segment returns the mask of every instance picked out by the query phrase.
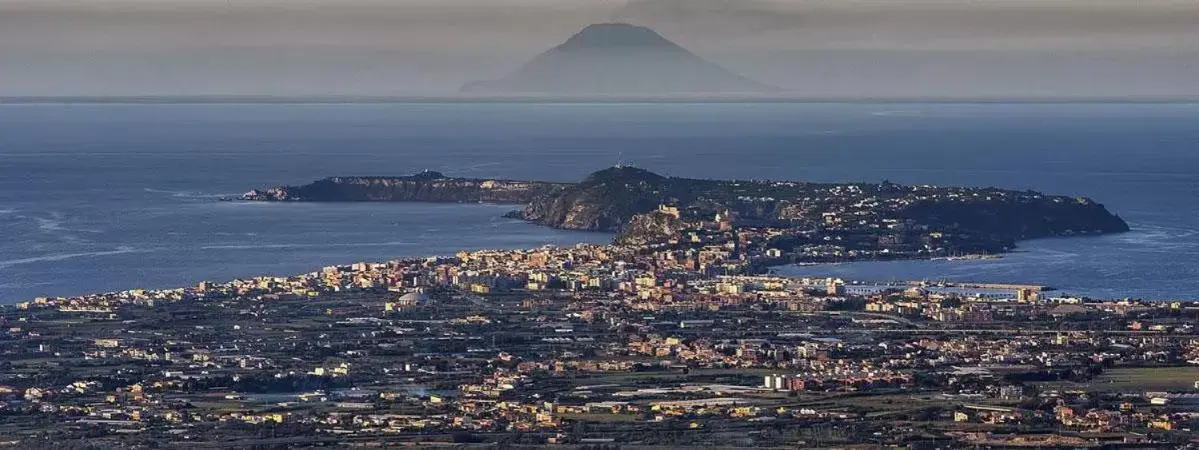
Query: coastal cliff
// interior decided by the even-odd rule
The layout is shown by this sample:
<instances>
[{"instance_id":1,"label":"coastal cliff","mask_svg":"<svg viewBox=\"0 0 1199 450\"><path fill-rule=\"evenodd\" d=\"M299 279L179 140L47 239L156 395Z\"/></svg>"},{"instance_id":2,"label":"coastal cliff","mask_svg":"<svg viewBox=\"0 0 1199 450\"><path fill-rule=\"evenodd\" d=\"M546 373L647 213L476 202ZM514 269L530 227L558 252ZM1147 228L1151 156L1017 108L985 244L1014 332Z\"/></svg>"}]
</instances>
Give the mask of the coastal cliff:
<instances>
[{"instance_id":1,"label":"coastal cliff","mask_svg":"<svg viewBox=\"0 0 1199 450\"><path fill-rule=\"evenodd\" d=\"M668 178L640 169L628 167L615 167L593 173L581 182L533 199L518 216L524 220L556 228L604 231L619 231L634 215L651 211L674 196L673 185Z\"/></svg>"},{"instance_id":2,"label":"coastal cliff","mask_svg":"<svg viewBox=\"0 0 1199 450\"><path fill-rule=\"evenodd\" d=\"M836 226L846 217L891 210L896 220L910 220L932 228L969 230L976 233L1010 235L1014 240L1063 235L1128 231L1128 224L1091 199L1047 195L1030 191L1015 191L992 188L951 188L920 186L903 186L890 183L870 184L831 184L767 181L723 181L665 177L639 168L615 167L594 173L581 182L534 198L519 216L525 220L557 228L610 231L619 231L636 215L653 211L661 204L672 204L690 215L707 215L725 211L747 220L777 224L832 217Z\"/></svg>"}]
</instances>

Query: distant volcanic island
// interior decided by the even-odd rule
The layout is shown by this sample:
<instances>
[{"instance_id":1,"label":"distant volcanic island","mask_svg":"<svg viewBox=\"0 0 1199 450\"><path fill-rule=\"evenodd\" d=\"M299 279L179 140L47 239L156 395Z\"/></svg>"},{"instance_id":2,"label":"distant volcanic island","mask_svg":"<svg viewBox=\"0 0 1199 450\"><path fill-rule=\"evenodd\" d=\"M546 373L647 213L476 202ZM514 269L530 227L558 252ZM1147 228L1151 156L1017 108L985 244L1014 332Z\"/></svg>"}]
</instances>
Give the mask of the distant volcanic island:
<instances>
[{"instance_id":1,"label":"distant volcanic island","mask_svg":"<svg viewBox=\"0 0 1199 450\"><path fill-rule=\"evenodd\" d=\"M510 204L523 206L507 216L555 228L617 232L616 243L658 249L665 247L699 249L709 245L726 246L769 263L845 261L863 259L907 259L1002 253L1013 249L1017 241L1036 238L1125 232L1129 225L1102 205L1089 199L993 188L910 186L889 183L814 183L795 181L744 180L729 181L668 177L638 168L618 166L593 173L578 183L449 177L433 170L400 177L330 177L305 185L247 191L239 200L247 201L372 202L440 202Z\"/></svg>"},{"instance_id":2,"label":"distant volcanic island","mask_svg":"<svg viewBox=\"0 0 1199 450\"><path fill-rule=\"evenodd\" d=\"M468 83L460 90L465 93L483 94L585 96L646 96L700 94L748 94L772 92L778 89L735 74L692 53L648 28L621 23L605 23L588 26L561 44L537 56L514 72L498 79Z\"/></svg>"}]
</instances>

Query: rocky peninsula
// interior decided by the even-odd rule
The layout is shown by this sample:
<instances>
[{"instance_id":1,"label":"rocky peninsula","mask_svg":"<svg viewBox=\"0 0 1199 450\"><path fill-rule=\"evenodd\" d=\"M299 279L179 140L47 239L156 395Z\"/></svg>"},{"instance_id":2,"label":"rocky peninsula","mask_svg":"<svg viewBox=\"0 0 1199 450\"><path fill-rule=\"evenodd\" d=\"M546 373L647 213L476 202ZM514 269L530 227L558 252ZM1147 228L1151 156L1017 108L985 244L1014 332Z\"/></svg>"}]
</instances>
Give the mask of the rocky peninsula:
<instances>
[{"instance_id":1,"label":"rocky peninsula","mask_svg":"<svg viewBox=\"0 0 1199 450\"><path fill-rule=\"evenodd\" d=\"M426 170L410 176L390 177L329 177L301 186L283 186L262 190L252 190L242 195L239 199L250 201L376 202L492 203L497 204L527 204L536 198L567 188L569 184L548 182L481 179L451 178L439 172Z\"/></svg>"},{"instance_id":2,"label":"rocky peninsula","mask_svg":"<svg viewBox=\"0 0 1199 450\"><path fill-rule=\"evenodd\" d=\"M663 176L640 168L617 166L593 173L578 183L451 177L432 171L397 177L330 177L302 186L286 186L247 192L239 200L252 201L387 202L437 202L510 204L523 206L507 215L553 228L619 232L618 242L646 245L674 245L712 233L731 231L730 245L754 240L795 260L815 261L869 258L930 257L964 253L997 253L1009 250L1020 240L1049 237L1122 232L1129 230L1127 223L1092 199L992 188L910 186L891 183L813 183L797 181L695 179Z\"/></svg>"}]
</instances>

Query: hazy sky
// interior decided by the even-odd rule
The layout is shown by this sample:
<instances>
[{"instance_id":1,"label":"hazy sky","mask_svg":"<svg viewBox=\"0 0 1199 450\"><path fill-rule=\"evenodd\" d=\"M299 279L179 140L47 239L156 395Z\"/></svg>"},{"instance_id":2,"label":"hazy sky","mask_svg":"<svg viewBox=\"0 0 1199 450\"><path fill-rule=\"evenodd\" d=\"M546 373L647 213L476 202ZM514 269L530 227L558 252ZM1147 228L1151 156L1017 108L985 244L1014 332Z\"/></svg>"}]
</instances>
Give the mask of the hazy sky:
<instances>
[{"instance_id":1,"label":"hazy sky","mask_svg":"<svg viewBox=\"0 0 1199 450\"><path fill-rule=\"evenodd\" d=\"M1134 97L1199 97L1199 0L377 0L0 0L0 95L274 94L434 95L454 93L464 82L500 76L592 22L625 21L650 27L696 53L748 77L794 91L794 95L833 97L1123 96Z\"/></svg>"}]
</instances>

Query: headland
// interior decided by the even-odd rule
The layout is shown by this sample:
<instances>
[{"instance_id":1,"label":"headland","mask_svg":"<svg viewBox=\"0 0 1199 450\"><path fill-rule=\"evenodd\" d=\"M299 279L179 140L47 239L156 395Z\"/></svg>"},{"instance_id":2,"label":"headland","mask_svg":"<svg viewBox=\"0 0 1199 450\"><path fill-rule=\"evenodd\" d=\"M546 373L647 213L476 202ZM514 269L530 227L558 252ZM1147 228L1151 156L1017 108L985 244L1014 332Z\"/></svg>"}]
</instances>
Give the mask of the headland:
<instances>
[{"instance_id":1,"label":"headland","mask_svg":"<svg viewBox=\"0 0 1199 450\"><path fill-rule=\"evenodd\" d=\"M521 207L507 216L554 228L616 232L620 243L656 248L699 248L709 244L734 247L738 256L773 263L843 261L870 259L937 258L997 254L1013 249L1018 241L1039 238L1124 232L1130 228L1122 219L1091 199L994 188L913 186L890 183L820 183L767 180L711 180L663 176L637 167L617 166L595 172L578 183L454 177L430 171L399 177L331 177L300 186L284 186L246 192L239 201L392 202L507 203Z\"/></svg>"}]
</instances>

